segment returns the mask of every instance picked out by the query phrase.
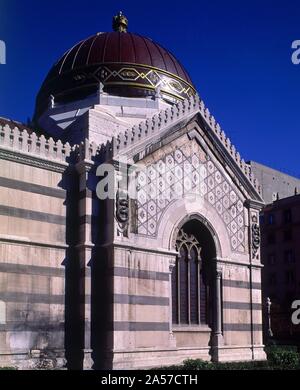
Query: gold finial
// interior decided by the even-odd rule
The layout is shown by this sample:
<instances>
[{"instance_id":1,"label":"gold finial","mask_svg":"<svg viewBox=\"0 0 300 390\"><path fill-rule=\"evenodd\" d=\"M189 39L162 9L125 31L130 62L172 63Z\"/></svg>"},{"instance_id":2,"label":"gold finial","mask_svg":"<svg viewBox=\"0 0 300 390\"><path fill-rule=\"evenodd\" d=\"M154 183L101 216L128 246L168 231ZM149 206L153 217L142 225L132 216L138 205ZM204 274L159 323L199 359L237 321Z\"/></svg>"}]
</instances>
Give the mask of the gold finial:
<instances>
[{"instance_id":1,"label":"gold finial","mask_svg":"<svg viewBox=\"0 0 300 390\"><path fill-rule=\"evenodd\" d=\"M120 11L118 15L114 16L113 21L113 30L117 32L122 32L126 33L127 32L128 24L128 20L124 14Z\"/></svg>"}]
</instances>

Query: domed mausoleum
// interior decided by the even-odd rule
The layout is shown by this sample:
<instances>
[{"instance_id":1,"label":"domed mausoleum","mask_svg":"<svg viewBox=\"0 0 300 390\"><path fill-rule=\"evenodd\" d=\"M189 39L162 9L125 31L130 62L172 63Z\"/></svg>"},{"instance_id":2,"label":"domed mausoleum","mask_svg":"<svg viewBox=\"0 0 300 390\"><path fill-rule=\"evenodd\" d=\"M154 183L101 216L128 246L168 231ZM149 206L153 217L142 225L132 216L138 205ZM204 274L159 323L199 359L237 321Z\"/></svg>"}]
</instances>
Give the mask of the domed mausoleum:
<instances>
[{"instance_id":1,"label":"domed mausoleum","mask_svg":"<svg viewBox=\"0 0 300 390\"><path fill-rule=\"evenodd\" d=\"M121 12L113 20L114 32L100 33L82 41L66 52L50 71L37 96L33 131L15 122L0 118L0 287L0 366L15 366L20 368L119 369L147 368L178 364L189 358L219 361L244 361L265 359L262 334L261 270L259 213L263 203L260 187L251 170L198 95L187 72L174 55L150 39L128 32L128 20Z\"/></svg>"}]
</instances>

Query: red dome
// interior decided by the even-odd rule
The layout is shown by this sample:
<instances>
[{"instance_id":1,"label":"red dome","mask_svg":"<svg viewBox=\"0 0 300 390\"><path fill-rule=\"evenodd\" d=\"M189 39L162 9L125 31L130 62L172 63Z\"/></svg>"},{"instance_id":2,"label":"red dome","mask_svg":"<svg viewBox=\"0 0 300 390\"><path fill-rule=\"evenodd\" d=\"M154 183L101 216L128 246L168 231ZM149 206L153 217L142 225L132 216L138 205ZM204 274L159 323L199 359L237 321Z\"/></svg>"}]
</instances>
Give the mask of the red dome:
<instances>
[{"instance_id":1,"label":"red dome","mask_svg":"<svg viewBox=\"0 0 300 390\"><path fill-rule=\"evenodd\" d=\"M66 52L63 56L53 67L45 80L37 98L37 114L41 113L48 105L49 98L52 94L56 101L66 102L83 98L95 92L101 82L104 86L104 91L121 96L145 96L154 94L156 88L160 87L162 94L168 95L176 99L183 99L195 93L190 77L177 59L168 51L150 39L139 35L125 32L110 32L108 33L99 33L87 39L82 41Z\"/></svg>"},{"instance_id":2,"label":"red dome","mask_svg":"<svg viewBox=\"0 0 300 390\"><path fill-rule=\"evenodd\" d=\"M111 32L109 33L100 33L81 42L67 52L62 58L54 67L48 77L57 76L82 67L104 63L125 63L146 65L164 70L192 84L189 76L177 59L168 51L150 39L139 35L130 33Z\"/></svg>"}]
</instances>

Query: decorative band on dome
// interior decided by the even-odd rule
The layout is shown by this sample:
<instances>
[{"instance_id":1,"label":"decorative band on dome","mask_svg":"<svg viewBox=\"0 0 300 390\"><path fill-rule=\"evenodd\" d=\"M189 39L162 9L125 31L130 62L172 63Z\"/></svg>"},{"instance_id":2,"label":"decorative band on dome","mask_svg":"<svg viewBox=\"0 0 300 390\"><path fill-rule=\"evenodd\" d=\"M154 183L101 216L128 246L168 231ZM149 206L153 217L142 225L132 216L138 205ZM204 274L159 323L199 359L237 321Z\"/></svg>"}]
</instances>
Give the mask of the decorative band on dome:
<instances>
[{"instance_id":1,"label":"decorative band on dome","mask_svg":"<svg viewBox=\"0 0 300 390\"><path fill-rule=\"evenodd\" d=\"M74 91L83 97L97 92L100 82L104 87L104 91L108 93L121 96L136 97L155 96L158 88L162 97L169 98L171 97L173 101L183 100L196 94L194 87L186 81L166 71L145 65L137 64L132 64L106 63L95 66L85 67L81 69L77 69L50 80L44 85L42 92L38 97L41 108L45 108L49 101L49 96L53 95L56 101L66 102L71 101L74 96Z\"/></svg>"}]
</instances>

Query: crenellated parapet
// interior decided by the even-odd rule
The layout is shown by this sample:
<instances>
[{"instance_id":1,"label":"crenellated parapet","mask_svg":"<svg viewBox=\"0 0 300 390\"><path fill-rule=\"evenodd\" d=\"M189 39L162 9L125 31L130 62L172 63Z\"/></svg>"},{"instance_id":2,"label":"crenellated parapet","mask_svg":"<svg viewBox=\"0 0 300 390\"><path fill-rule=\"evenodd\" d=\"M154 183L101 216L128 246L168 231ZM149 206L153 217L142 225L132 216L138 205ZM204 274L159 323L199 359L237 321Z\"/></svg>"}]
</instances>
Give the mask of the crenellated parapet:
<instances>
[{"instance_id":1,"label":"crenellated parapet","mask_svg":"<svg viewBox=\"0 0 300 390\"><path fill-rule=\"evenodd\" d=\"M99 145L94 142L91 143L88 139L85 139L84 141L74 147L74 150L76 154L76 157L77 161L84 161L92 163L96 158L100 161L107 161L111 159L112 155L112 142L108 140L106 144Z\"/></svg>"},{"instance_id":2,"label":"crenellated parapet","mask_svg":"<svg viewBox=\"0 0 300 390\"><path fill-rule=\"evenodd\" d=\"M37 160L38 159L43 160L46 167L48 164L44 161L66 164L70 163L72 161L76 162L81 161L92 162L97 158L101 161L107 161L111 158L112 142L109 141L105 144L99 145L94 142L90 143L88 139L78 145L71 147L69 143L62 143L59 139L56 143L52 138L46 139L44 135L38 136L35 132L29 133L26 129L22 130L16 127L12 128L8 125L0 126L0 143L1 155L4 159L5 155L10 156L10 161L14 155L16 160L24 160L24 158Z\"/></svg>"},{"instance_id":3,"label":"crenellated parapet","mask_svg":"<svg viewBox=\"0 0 300 390\"><path fill-rule=\"evenodd\" d=\"M7 125L3 126L0 126L0 148L7 149L16 152L34 155L35 157L39 157L50 160L54 160L64 162L70 156L73 149L68 143L63 144L60 140L56 142L51 138L47 139L43 135L39 137L36 133L28 133L27 130L20 131L17 127L11 128Z\"/></svg>"},{"instance_id":4,"label":"crenellated parapet","mask_svg":"<svg viewBox=\"0 0 300 390\"><path fill-rule=\"evenodd\" d=\"M115 137L112 139L114 155L124 152L124 151L142 140L164 131L168 128L175 125L184 119L191 117L200 112L201 115L208 125L211 130L232 158L233 160L259 194L261 194L261 188L257 180L253 175L250 166L242 158L231 141L204 103L197 94L186 100L180 102L155 115L151 118L136 125Z\"/></svg>"}]
</instances>

